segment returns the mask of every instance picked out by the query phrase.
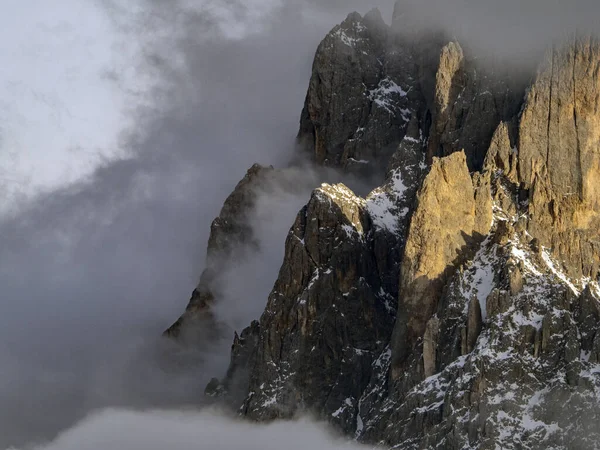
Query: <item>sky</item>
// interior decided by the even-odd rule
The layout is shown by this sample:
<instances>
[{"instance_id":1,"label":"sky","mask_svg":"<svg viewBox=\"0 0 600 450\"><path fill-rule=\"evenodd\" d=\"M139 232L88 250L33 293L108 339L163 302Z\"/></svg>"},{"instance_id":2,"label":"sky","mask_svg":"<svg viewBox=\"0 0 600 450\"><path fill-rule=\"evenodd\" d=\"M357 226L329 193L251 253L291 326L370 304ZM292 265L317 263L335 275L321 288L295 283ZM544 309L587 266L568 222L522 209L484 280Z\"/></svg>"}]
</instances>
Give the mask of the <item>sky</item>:
<instances>
[{"instance_id":1,"label":"sky","mask_svg":"<svg viewBox=\"0 0 600 450\"><path fill-rule=\"evenodd\" d=\"M107 448L106 438L125 450L152 449L156 429L165 429L165 436L183 436L175 448L186 448L207 430L225 428L234 448L248 426L207 412L181 412L202 403L203 380L220 374L227 362L226 351L207 355L177 348L159 336L182 312L203 268L210 223L235 185L254 162L284 167L296 151L294 141L316 47L327 31L354 9L363 13L378 5L389 22L393 2L381 0L63 0L59 2L1 0L0 55L8 62L0 67L0 187L4 192L0 209L0 450L11 445L21 450L37 442L46 450ZM442 21L483 51L530 55L576 26L586 29L597 7L588 0L571 3L533 1L407 0L414 3L425 27ZM231 286L219 310L220 318L236 330L258 317L281 264L284 239L293 220L322 175L309 173L299 179L297 193L284 192L276 186L262 195L251 221L262 247L226 272ZM303 422L308 447L338 448L321 426ZM270 434L284 437L298 427L283 423L268 431L255 429L257 443Z\"/></svg>"},{"instance_id":2,"label":"sky","mask_svg":"<svg viewBox=\"0 0 600 450\"><path fill-rule=\"evenodd\" d=\"M127 126L127 118L124 113L126 98L107 77L106 70L119 64L120 57L114 53L119 40L110 21L93 6L77 0L65 0L60 2L3 0L2 5L3 13L0 18L3 39L0 40L0 58L9 62L0 69L0 186L7 194L0 204L0 211L5 211L20 193L30 195L40 190L48 190L77 180L89 174L102 159L123 156L118 144L118 133Z\"/></svg>"}]
</instances>

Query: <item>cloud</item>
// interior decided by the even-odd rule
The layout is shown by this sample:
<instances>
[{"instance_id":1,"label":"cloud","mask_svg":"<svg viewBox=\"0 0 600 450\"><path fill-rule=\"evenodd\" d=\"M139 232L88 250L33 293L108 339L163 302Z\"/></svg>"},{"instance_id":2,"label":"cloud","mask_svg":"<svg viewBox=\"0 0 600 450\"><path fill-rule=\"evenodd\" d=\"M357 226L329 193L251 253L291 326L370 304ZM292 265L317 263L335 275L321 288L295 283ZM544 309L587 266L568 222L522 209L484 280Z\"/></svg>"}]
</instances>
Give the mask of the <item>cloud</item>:
<instances>
[{"instance_id":1,"label":"cloud","mask_svg":"<svg viewBox=\"0 0 600 450\"><path fill-rule=\"evenodd\" d=\"M3 313L0 319L0 448L51 438L95 409L113 406L134 408L173 407L202 404L203 383L223 369L229 357L226 346L209 356L162 341L160 334L182 313L203 268L210 224L233 187L254 162L286 166L295 151L294 140L316 45L328 28L345 16L347 8L328 9L332 23L316 23L292 11L303 4L256 10L265 15L264 26L235 26L246 35L222 33L231 23L228 14L220 13L208 20L191 9L204 2L165 2L153 0L135 3L101 2L120 31L115 49L131 59L131 71L107 70L107 77L131 102L127 112L133 126L119 138L126 158L105 161L87 178L19 205L18 214L0 219L0 307ZM292 195L281 192L260 201L254 224L264 245L259 253L241 263L222 310L222 319L237 330L261 312L282 260L284 237L316 181L310 173L303 175L305 186ZM252 12L232 16L237 20L255 22L256 14ZM137 76L142 81L136 86L129 81ZM241 6L240 2L220 2L224 5Z\"/></svg>"},{"instance_id":2,"label":"cloud","mask_svg":"<svg viewBox=\"0 0 600 450\"><path fill-rule=\"evenodd\" d=\"M186 450L193 448L200 450L234 449L242 447L248 450L303 450L307 448L315 448L325 450L338 450L369 449L330 434L325 427L305 419L266 425L258 425L227 418L214 411L207 411L198 413L157 411L151 412L138 412L114 410L107 410L90 417L64 433L51 443L33 450L104 450L108 448L117 448L121 450Z\"/></svg>"},{"instance_id":3,"label":"cloud","mask_svg":"<svg viewBox=\"0 0 600 450\"><path fill-rule=\"evenodd\" d=\"M116 37L108 19L85 0L64 0L50 9L44 0L32 0L26 5L16 0L8 0L2 3L2 14L0 18L0 58L11 61L0 74L0 187L2 194L0 201L0 214L4 214L39 190L47 190L89 174L101 155L115 157L120 154L116 147L118 130L125 127L127 119L120 111L127 100L102 78L101 68L116 61L112 46L116 43Z\"/></svg>"},{"instance_id":4,"label":"cloud","mask_svg":"<svg viewBox=\"0 0 600 450\"><path fill-rule=\"evenodd\" d=\"M523 66L529 69L534 68L545 50L554 43L558 43L574 32L585 33L600 31L596 18L600 10L600 6L596 0L576 0L568 2L556 0L401 0L398 12L406 14L407 26L423 29L446 29L450 35L458 38L480 58L491 59L500 65Z\"/></svg>"}]
</instances>

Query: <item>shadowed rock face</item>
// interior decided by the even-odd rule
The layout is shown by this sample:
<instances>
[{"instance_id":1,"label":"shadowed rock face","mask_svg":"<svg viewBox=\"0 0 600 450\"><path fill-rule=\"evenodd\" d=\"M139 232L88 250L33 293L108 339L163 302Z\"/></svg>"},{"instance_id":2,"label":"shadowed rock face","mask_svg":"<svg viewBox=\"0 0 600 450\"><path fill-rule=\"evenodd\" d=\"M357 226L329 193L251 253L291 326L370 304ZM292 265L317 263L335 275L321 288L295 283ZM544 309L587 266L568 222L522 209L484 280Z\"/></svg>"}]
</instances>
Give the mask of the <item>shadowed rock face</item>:
<instances>
[{"instance_id":1,"label":"shadowed rock face","mask_svg":"<svg viewBox=\"0 0 600 450\"><path fill-rule=\"evenodd\" d=\"M423 143L416 138L398 146L385 183L364 199L357 196L344 185L324 185L315 190L309 203L299 214L286 242L284 262L259 325L258 341L252 352L251 362L245 366L242 358L233 357L232 366L243 366L249 374L247 392L241 412L257 421L292 417L295 413L308 409L322 417L330 419L343 430L350 432L356 429L361 396L376 376L381 376L377 363L387 350L396 316L399 263L415 191L422 178L423 164ZM223 382L226 392L231 384L231 370ZM241 346L234 344L233 354L240 353ZM419 135L416 129L410 132Z\"/></svg>"},{"instance_id":2,"label":"shadowed rock face","mask_svg":"<svg viewBox=\"0 0 600 450\"><path fill-rule=\"evenodd\" d=\"M443 32L422 32L412 29L410 12L398 7L391 28L386 25L376 9L363 18L355 12L329 33L318 48L300 125L299 142L311 153L318 164L352 169L361 164L381 165L385 163L404 136L412 116L418 119L422 130L428 137L428 159L444 156L464 149L470 170L481 170L492 135L500 122L514 117L522 104L525 86L506 75L498 76L502 71L479 66L463 50L457 42L448 42Z\"/></svg>"},{"instance_id":3,"label":"shadowed rock face","mask_svg":"<svg viewBox=\"0 0 600 450\"><path fill-rule=\"evenodd\" d=\"M383 20L378 10L373 10L363 18L356 13L351 14L341 25L334 28L320 44L315 57L312 74L302 116L298 138L317 163L352 170L368 165L385 167L388 160L404 137L412 117L419 121L421 129L425 130L426 103L419 75L426 56L410 42L398 36Z\"/></svg>"},{"instance_id":4,"label":"shadowed rock face","mask_svg":"<svg viewBox=\"0 0 600 450\"><path fill-rule=\"evenodd\" d=\"M218 338L218 325L214 320L211 308L219 289L215 284L215 280L219 273L231 265L233 260L238 256L236 252L243 246L252 245L256 246L249 220L249 215L254 206L258 190L276 176L276 172L272 167L266 168L255 163L248 171L225 202L219 216L213 221L207 249L206 268L202 274L198 285L194 290L185 312L164 334L168 337L177 338L189 341L211 341ZM194 326L187 326L190 321Z\"/></svg>"},{"instance_id":5,"label":"shadowed rock face","mask_svg":"<svg viewBox=\"0 0 600 450\"><path fill-rule=\"evenodd\" d=\"M316 163L353 171L358 167L387 167L384 182L363 199L342 184L319 186L297 216L285 242L285 258L262 317L234 338L229 370L206 391L252 420L267 421L309 412L363 442L405 449L524 448L594 449L600 436L600 287L598 283L598 238L600 121L598 117L600 45L594 38L576 39L552 50L527 89L490 66L482 67L457 42L446 40L444 32L421 32L411 27L410 11L399 1L389 28L375 10L364 17L354 13L329 33L318 49L298 135ZM212 231L207 268L219 271L218 261L234 258L237 250L228 244L237 240L253 243L244 212L252 203L252 186L274 171L255 167L233 193ZM210 305L217 297L212 292L208 272L175 330L192 317L210 317ZM190 330L211 329L191 323Z\"/></svg>"},{"instance_id":6,"label":"shadowed rock face","mask_svg":"<svg viewBox=\"0 0 600 450\"><path fill-rule=\"evenodd\" d=\"M344 429L351 430L355 425L355 410L359 397L369 380L371 364L382 350L390 335L395 311L387 293L382 288L370 239L372 225L366 210L366 203L342 185L326 185L316 190L306 208L300 212L286 242L286 255L279 276L260 322L260 338L257 349L256 363L251 371L249 393L243 407L247 416L260 420L292 416L298 409L309 408L329 416L344 406L348 410L335 415L336 419ZM299 392L296 386L304 386Z\"/></svg>"},{"instance_id":7,"label":"shadowed rock face","mask_svg":"<svg viewBox=\"0 0 600 450\"><path fill-rule=\"evenodd\" d=\"M522 103L524 88L517 80L512 80L508 74L503 74L501 67L478 67L476 61L468 59L458 42L449 42L441 51L436 79L434 102L432 107L433 121L428 148L428 157L445 156L464 149L470 171L481 170L493 133L501 121L508 120L518 113Z\"/></svg>"}]
</instances>

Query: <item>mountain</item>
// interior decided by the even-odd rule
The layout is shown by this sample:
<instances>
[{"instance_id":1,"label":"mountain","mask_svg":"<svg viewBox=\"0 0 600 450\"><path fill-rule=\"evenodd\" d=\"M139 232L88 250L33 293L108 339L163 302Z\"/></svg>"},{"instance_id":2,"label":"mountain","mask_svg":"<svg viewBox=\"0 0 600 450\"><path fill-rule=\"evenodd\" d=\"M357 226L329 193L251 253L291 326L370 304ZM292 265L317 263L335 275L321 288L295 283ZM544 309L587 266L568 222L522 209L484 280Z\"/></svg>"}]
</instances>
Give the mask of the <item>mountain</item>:
<instances>
[{"instance_id":1,"label":"mountain","mask_svg":"<svg viewBox=\"0 0 600 450\"><path fill-rule=\"evenodd\" d=\"M390 27L376 9L363 17L355 12L326 36L317 50L297 140L316 165L332 167L360 176L385 168L384 181L363 198L342 184L324 184L316 188L295 220L286 239L284 260L262 316L234 339L228 373L208 386L206 394L233 407L243 416L258 422L289 418L301 413L312 414L361 442L406 449L529 448L598 449L600 410L600 186L600 41L593 37L576 35L550 49L535 74L519 78L501 66L478 60L445 31L423 32L411 27L410 13L398 1ZM219 297L210 291L210 273L236 254L227 246L231 240L251 239L244 224L245 210L252 207L253 184L274 170L254 166L233 193L212 228L207 269L186 313L167 334L177 337L184 330L211 329L210 307Z\"/></svg>"}]
</instances>

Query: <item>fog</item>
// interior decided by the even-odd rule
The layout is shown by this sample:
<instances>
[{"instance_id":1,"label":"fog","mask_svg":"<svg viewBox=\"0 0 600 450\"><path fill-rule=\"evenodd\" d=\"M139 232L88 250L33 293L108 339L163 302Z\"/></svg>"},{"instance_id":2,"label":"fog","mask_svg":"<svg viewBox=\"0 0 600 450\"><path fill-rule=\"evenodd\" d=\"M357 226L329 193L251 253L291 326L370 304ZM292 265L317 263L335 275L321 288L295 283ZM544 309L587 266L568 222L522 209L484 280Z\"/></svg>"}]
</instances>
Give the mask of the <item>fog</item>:
<instances>
[{"instance_id":1,"label":"fog","mask_svg":"<svg viewBox=\"0 0 600 450\"><path fill-rule=\"evenodd\" d=\"M221 2L153 2L134 3L100 2L100 11L114 23L122 46L135 55L131 69L150 89L122 92L132 101L127 111L133 126L118 138L128 159L106 160L85 179L18 205L20 213L3 219L0 225L0 275L2 315L0 321L0 448L50 439L96 409L114 406L134 408L178 407L201 404L204 379L219 375L229 356L225 351L210 369L202 364L203 356L161 340L160 335L182 312L203 268L210 225L228 194L254 162L285 167L295 151L294 139L316 45L327 30L347 12L345 8L328 7L324 14L320 5L300 5L278 9L268 2L230 3L209 21L201 12ZM281 263L285 235L316 182L309 172L303 189L260 201L252 222L263 245L251 260L241 260L220 311L221 320L237 331L259 316ZM108 68L106 72L116 88L130 88L125 79L133 75ZM306 19L296 8L306 8Z\"/></svg>"},{"instance_id":2,"label":"fog","mask_svg":"<svg viewBox=\"0 0 600 450\"><path fill-rule=\"evenodd\" d=\"M493 58L516 67L520 65L535 66L536 61L549 45L558 43L574 33L598 32L598 16L600 6L596 0L575 0L571 1L557 0L403 0L404 7L399 8L399 12L404 12L410 19L411 26L422 29L443 28L466 44L480 58Z\"/></svg>"},{"instance_id":3,"label":"fog","mask_svg":"<svg viewBox=\"0 0 600 450\"><path fill-rule=\"evenodd\" d=\"M359 449L369 448L348 442L328 433L325 428L307 420L261 425L251 424L226 418L213 411L199 413L183 412L153 412L139 413L115 410L108 410L88 418L50 443L34 450L102 450L109 449L132 450L188 450L192 448L202 450L243 448L247 450L277 450L284 448L291 450L303 450L307 448L315 448L324 450Z\"/></svg>"},{"instance_id":4,"label":"fog","mask_svg":"<svg viewBox=\"0 0 600 450\"><path fill-rule=\"evenodd\" d=\"M378 5L389 23L392 13L392 1L332 0L258 1L150 0L131 2L101 0L89 5L108 18L116 30L114 52L126 52L131 59L131 68L107 67L103 74L129 102L124 111L131 125L117 137L121 159L101 159L91 176L17 205L19 212L0 220L0 448L17 447L54 440L42 449L120 449L187 448L201 441L205 448L236 448L241 440L256 442L256 448L278 448L282 445L325 448L330 439L318 425L288 423L256 428L206 413L141 412L146 409L165 408L177 409L201 405L204 379L220 375L229 355L220 352L208 368L201 355L160 339L161 334L182 312L203 268L210 223L237 182L254 162L284 167L297 155L294 140L316 46L327 30L354 9L363 13ZM442 24L469 39L474 47L522 58L575 28L591 27L597 7L590 2L445 1L427 0L413 4L424 28ZM310 191L327 175L304 172L294 194L276 188L262 194L251 221L262 247L225 273L229 288L217 309L220 320L236 331L259 316L282 261L284 240L298 210L307 202ZM89 413L111 407L138 411L109 410L84 420ZM130 78L138 78L144 89L132 90Z\"/></svg>"}]
</instances>

